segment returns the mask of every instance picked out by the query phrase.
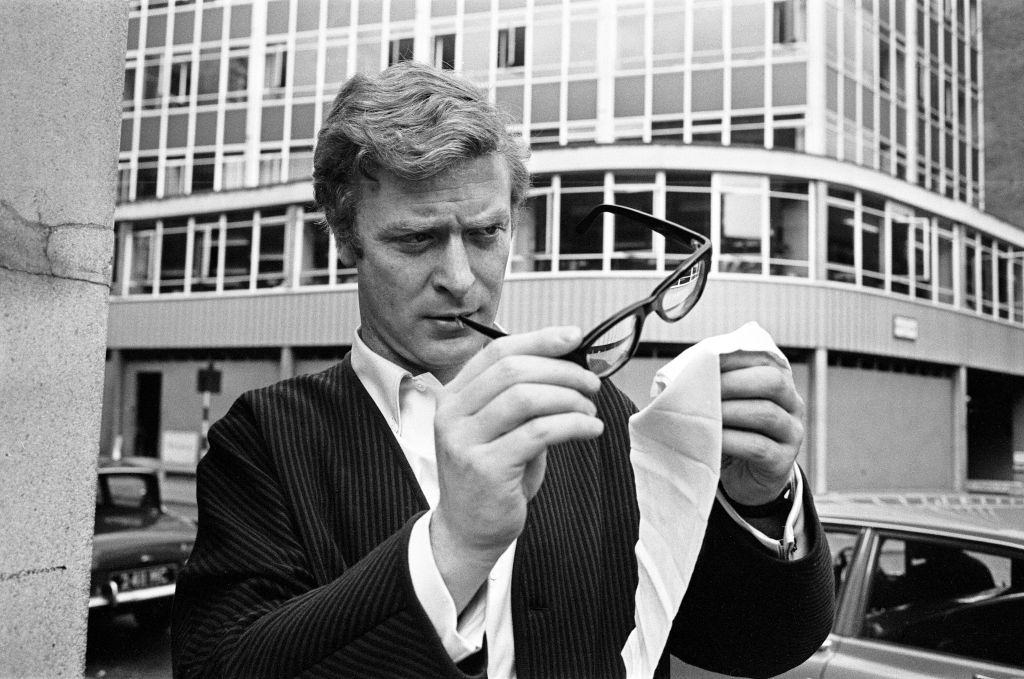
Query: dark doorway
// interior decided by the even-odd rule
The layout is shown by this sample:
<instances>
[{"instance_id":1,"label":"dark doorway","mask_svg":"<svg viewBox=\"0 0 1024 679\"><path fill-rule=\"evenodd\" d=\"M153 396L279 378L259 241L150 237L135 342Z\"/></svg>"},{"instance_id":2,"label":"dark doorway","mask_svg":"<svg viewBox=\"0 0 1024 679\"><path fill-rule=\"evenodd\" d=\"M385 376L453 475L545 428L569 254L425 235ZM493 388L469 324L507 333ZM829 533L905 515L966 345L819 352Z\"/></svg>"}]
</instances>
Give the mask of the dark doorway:
<instances>
[{"instance_id":1,"label":"dark doorway","mask_svg":"<svg viewBox=\"0 0 1024 679\"><path fill-rule=\"evenodd\" d=\"M136 406L135 433L133 453L136 456L157 457L159 453L160 411L161 404L162 372L138 372L136 378Z\"/></svg>"},{"instance_id":2,"label":"dark doorway","mask_svg":"<svg viewBox=\"0 0 1024 679\"><path fill-rule=\"evenodd\" d=\"M967 441L968 445L968 480L996 480L1009 481L1013 479L1014 421L1016 407L1024 392L1024 381L1017 377L973 369L968 369Z\"/></svg>"}]
</instances>

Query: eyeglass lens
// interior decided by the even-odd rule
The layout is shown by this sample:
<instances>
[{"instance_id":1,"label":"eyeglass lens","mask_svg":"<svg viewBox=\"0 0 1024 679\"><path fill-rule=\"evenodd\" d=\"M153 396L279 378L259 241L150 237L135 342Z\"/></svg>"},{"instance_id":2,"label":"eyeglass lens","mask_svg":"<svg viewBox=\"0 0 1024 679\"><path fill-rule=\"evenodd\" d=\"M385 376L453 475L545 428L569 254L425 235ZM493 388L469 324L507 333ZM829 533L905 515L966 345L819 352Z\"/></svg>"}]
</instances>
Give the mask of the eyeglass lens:
<instances>
[{"instance_id":1,"label":"eyeglass lens","mask_svg":"<svg viewBox=\"0 0 1024 679\"><path fill-rule=\"evenodd\" d=\"M587 368L601 377L613 372L626 361L630 358L639 322L636 315L630 315L616 323L598 337L584 350Z\"/></svg>"},{"instance_id":2,"label":"eyeglass lens","mask_svg":"<svg viewBox=\"0 0 1024 679\"><path fill-rule=\"evenodd\" d=\"M702 280L706 276L708 263L706 259L701 259L692 266L684 270L662 294L659 301L664 317L668 320L679 320L695 305L701 292Z\"/></svg>"}]
</instances>

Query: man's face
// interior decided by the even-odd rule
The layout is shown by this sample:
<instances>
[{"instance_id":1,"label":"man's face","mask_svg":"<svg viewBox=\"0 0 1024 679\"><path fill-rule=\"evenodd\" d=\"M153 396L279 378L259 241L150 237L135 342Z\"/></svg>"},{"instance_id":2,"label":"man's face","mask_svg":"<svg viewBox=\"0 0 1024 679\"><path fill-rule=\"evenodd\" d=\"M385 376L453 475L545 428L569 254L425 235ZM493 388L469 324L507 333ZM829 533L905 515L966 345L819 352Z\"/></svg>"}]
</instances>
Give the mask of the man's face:
<instances>
[{"instance_id":1,"label":"man's face","mask_svg":"<svg viewBox=\"0 0 1024 679\"><path fill-rule=\"evenodd\" d=\"M511 240L510 186L507 168L499 155L492 154L465 161L442 175L419 181L406 181L380 170L375 181L363 178L355 225L362 251L359 258L350 246L342 245L340 255L344 264L357 266L362 339L374 351L415 374L428 370L446 384L481 347L484 338L455 321L455 316L468 313L481 322L491 322L496 314Z\"/></svg>"}]
</instances>

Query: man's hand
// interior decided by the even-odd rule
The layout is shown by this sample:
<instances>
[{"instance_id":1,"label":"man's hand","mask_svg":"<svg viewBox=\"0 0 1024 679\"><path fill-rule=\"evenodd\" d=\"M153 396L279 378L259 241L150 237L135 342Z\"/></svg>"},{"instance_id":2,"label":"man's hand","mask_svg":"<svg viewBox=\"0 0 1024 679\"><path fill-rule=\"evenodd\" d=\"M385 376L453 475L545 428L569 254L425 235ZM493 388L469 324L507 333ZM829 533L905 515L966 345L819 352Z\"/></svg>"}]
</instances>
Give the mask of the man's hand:
<instances>
[{"instance_id":1,"label":"man's hand","mask_svg":"<svg viewBox=\"0 0 1024 679\"><path fill-rule=\"evenodd\" d=\"M439 399L435 419L435 435L440 495L430 527L431 544L439 570L460 612L483 583L495 561L521 531L525 523L528 501L536 494L545 476L547 447L570 440L595 438L603 432L603 423L595 417L596 408L590 398L600 389L600 380L593 373L573 363L555 358L577 347L581 337L577 328L549 328L535 332L495 339L467 363Z\"/></svg>"},{"instance_id":2,"label":"man's hand","mask_svg":"<svg viewBox=\"0 0 1024 679\"><path fill-rule=\"evenodd\" d=\"M796 390L789 362L773 353L740 351L720 356L723 430L721 481L728 496L742 504L755 505L767 503L776 498L789 481L795 459L804 435L805 404Z\"/></svg>"}]
</instances>

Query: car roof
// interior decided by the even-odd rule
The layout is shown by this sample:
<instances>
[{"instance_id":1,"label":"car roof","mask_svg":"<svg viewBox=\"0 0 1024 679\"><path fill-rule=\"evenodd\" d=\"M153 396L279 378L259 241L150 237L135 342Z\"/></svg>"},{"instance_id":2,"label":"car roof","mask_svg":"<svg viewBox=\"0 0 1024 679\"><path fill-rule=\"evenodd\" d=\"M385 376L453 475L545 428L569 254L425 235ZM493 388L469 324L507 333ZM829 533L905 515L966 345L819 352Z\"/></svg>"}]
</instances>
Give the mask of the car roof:
<instances>
[{"instance_id":1,"label":"car roof","mask_svg":"<svg viewBox=\"0 0 1024 679\"><path fill-rule=\"evenodd\" d=\"M115 460L108 458L101 458L98 462L97 472L103 474L130 473L148 475L155 475L156 471L149 467L128 464L121 460Z\"/></svg>"},{"instance_id":2,"label":"car roof","mask_svg":"<svg viewBox=\"0 0 1024 679\"><path fill-rule=\"evenodd\" d=\"M906 529L932 533L941 532L956 533L979 538L1005 541L1024 547L1024 498L1004 496L937 494L826 494L815 497L815 505L823 522Z\"/></svg>"}]
</instances>

